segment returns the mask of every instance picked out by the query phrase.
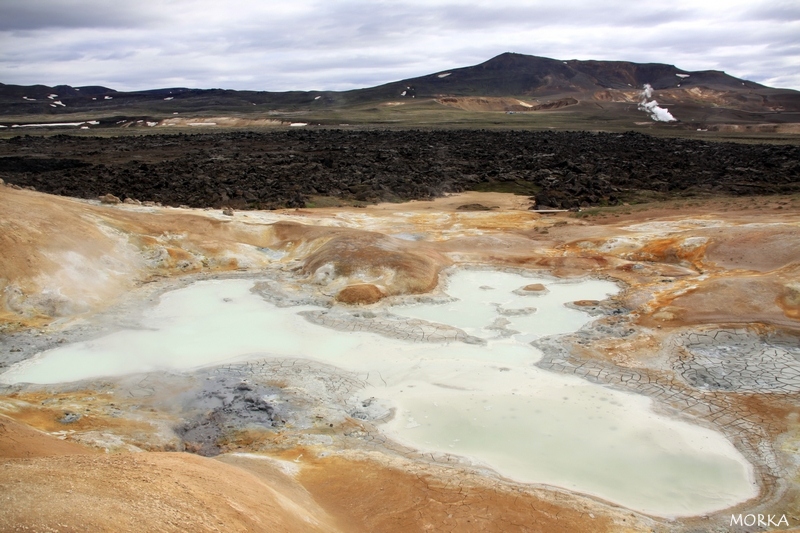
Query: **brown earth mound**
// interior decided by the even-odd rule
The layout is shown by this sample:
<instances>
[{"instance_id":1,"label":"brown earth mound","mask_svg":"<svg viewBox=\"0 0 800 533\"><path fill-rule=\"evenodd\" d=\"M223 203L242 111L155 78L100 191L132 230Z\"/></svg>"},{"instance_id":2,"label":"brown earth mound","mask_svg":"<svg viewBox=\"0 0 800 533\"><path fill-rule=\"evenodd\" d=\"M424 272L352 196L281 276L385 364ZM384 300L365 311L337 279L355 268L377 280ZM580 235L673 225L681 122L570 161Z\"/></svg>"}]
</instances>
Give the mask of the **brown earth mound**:
<instances>
[{"instance_id":1,"label":"brown earth mound","mask_svg":"<svg viewBox=\"0 0 800 533\"><path fill-rule=\"evenodd\" d=\"M82 455L95 453L95 451L76 443L62 440L18 422L0 414L0 458L15 459L63 455Z\"/></svg>"},{"instance_id":2,"label":"brown earth mound","mask_svg":"<svg viewBox=\"0 0 800 533\"><path fill-rule=\"evenodd\" d=\"M314 251L306 255L303 268L305 273L316 278L320 282L329 282L341 278L381 280L389 295L425 293L437 287L439 270L452 263L446 257L425 243L412 242L377 233L362 230L309 226L288 222L279 222L272 226L280 247L296 246L300 243Z\"/></svg>"},{"instance_id":3,"label":"brown earth mound","mask_svg":"<svg viewBox=\"0 0 800 533\"><path fill-rule=\"evenodd\" d=\"M248 472L214 460L183 453L140 453L136 454L56 456L2 461L0 491L3 495L3 511L0 515L0 530L75 531L139 532L146 531L175 532L263 531L293 533L300 531L317 532L339 531L332 520L319 508L301 507Z\"/></svg>"},{"instance_id":4,"label":"brown earth mound","mask_svg":"<svg viewBox=\"0 0 800 533\"><path fill-rule=\"evenodd\" d=\"M537 293L535 292L542 292L546 290L546 288L543 284L539 283L534 283L536 284L530 284L525 286L520 290L524 291Z\"/></svg>"},{"instance_id":5,"label":"brown earth mound","mask_svg":"<svg viewBox=\"0 0 800 533\"><path fill-rule=\"evenodd\" d=\"M252 230L247 224L178 212L151 212L88 204L80 201L0 186L0 257L0 321L36 323L62 316L70 316L111 304L117 296L152 277L217 270L233 270L240 267L239 259L255 266L269 260L253 248L266 246L270 241L268 232ZM229 252L239 249L238 259Z\"/></svg>"},{"instance_id":6,"label":"brown earth mound","mask_svg":"<svg viewBox=\"0 0 800 533\"><path fill-rule=\"evenodd\" d=\"M789 296L786 301L791 300L790 294L785 285L772 276L748 277L735 276L709 281L688 294L680 296L673 301L672 305L681 309L681 315L684 321L695 324L704 323L739 323L743 324L757 322L791 328L798 328L798 321L789 317L779 304L781 296ZM797 314L797 309L789 307L790 314Z\"/></svg>"},{"instance_id":7,"label":"brown earth mound","mask_svg":"<svg viewBox=\"0 0 800 533\"><path fill-rule=\"evenodd\" d=\"M711 241L706 250L706 256L707 260L728 269L745 269L761 271L769 271L785 267L795 263L800 263L800 227L777 227L773 225L751 225L749 226L711 230L706 233Z\"/></svg>"},{"instance_id":8,"label":"brown earth mound","mask_svg":"<svg viewBox=\"0 0 800 533\"><path fill-rule=\"evenodd\" d=\"M536 101L532 103L514 98L506 97L454 97L450 96L436 99L437 102L443 105L468 111L479 112L526 112L558 109L580 103L574 97L563 98L543 103Z\"/></svg>"},{"instance_id":9,"label":"brown earth mound","mask_svg":"<svg viewBox=\"0 0 800 533\"><path fill-rule=\"evenodd\" d=\"M463 478L456 481L445 481L421 472L410 472L365 461L351 461L332 457L320 461L314 466L303 470L299 479L314 495L321 506L347 526L348 531L363 533L371 532L404 533L411 531L508 532L523 533L633 531L615 524L607 516L596 516L576 502L540 499L528 493L482 486ZM643 526L631 520L632 527Z\"/></svg>"},{"instance_id":10,"label":"brown earth mound","mask_svg":"<svg viewBox=\"0 0 800 533\"><path fill-rule=\"evenodd\" d=\"M217 461L183 453L100 454L79 444L62 440L0 415L0 492L3 496L0 531L103 531L112 532L173 531L220 531L331 532L340 531L330 517L310 500L291 497L303 488L285 478L277 491L274 487L280 479L260 479L238 468Z\"/></svg>"},{"instance_id":11,"label":"brown earth mound","mask_svg":"<svg viewBox=\"0 0 800 533\"><path fill-rule=\"evenodd\" d=\"M356 284L347 286L337 294L336 299L338 302L352 305L365 304L372 304L381 300L385 295L381 289L372 284Z\"/></svg>"}]
</instances>

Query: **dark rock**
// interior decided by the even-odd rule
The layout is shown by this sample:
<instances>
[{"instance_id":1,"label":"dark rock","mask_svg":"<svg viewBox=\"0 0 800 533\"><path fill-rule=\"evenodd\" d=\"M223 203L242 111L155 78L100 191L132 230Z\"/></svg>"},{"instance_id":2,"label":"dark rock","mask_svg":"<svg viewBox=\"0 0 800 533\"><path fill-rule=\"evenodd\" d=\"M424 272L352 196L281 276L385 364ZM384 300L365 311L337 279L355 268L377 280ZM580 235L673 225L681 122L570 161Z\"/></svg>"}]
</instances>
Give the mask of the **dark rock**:
<instances>
[{"instance_id":1,"label":"dark rock","mask_svg":"<svg viewBox=\"0 0 800 533\"><path fill-rule=\"evenodd\" d=\"M576 208L581 206L616 205L637 193L680 195L712 192L718 194L791 194L800 192L800 147L789 145L745 144L653 137L637 133L429 130L319 130L310 131L234 132L188 135L154 135L127 137L26 136L0 140L0 178L12 186L35 187L38 191L92 199L105 194L174 206L252 208L304 207L310 196L322 195L364 202L428 199L469 189L518 191L535 197L538 208ZM61 155L57 157L19 156L20 152Z\"/></svg>"},{"instance_id":2,"label":"dark rock","mask_svg":"<svg viewBox=\"0 0 800 533\"><path fill-rule=\"evenodd\" d=\"M81 419L82 415L78 413L65 412L63 417L58 420L61 424L70 424L75 422Z\"/></svg>"},{"instance_id":3,"label":"dark rock","mask_svg":"<svg viewBox=\"0 0 800 533\"><path fill-rule=\"evenodd\" d=\"M468 211L487 211L495 209L498 209L498 206L494 206L490 207L479 203L472 203L470 204L465 204L461 205L456 208L457 210Z\"/></svg>"}]
</instances>

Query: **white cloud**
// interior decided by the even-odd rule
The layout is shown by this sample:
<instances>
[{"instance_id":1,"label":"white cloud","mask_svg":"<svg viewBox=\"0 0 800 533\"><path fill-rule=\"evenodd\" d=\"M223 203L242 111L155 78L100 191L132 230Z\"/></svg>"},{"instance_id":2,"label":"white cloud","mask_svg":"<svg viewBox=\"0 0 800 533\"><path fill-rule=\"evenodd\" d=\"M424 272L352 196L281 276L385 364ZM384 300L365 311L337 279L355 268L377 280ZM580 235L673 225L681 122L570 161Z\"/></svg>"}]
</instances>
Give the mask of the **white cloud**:
<instances>
[{"instance_id":1,"label":"white cloud","mask_svg":"<svg viewBox=\"0 0 800 533\"><path fill-rule=\"evenodd\" d=\"M618 0L603 2L564 0L560 2L477 1L468 3L436 0L348 1L295 0L289 3L281 1L139 0L133 4L98 0L3 0L3 16L0 25L0 83L30 84L107 85L124 91L177 85L265 90L319 89L352 89L479 63L507 51L564 59L589 59L671 63L687 70L717 69L758 82L800 88L796 66L800 61L796 35L800 35L800 11L788 3L733 0L724 3L681 0L657 6Z\"/></svg>"}]
</instances>

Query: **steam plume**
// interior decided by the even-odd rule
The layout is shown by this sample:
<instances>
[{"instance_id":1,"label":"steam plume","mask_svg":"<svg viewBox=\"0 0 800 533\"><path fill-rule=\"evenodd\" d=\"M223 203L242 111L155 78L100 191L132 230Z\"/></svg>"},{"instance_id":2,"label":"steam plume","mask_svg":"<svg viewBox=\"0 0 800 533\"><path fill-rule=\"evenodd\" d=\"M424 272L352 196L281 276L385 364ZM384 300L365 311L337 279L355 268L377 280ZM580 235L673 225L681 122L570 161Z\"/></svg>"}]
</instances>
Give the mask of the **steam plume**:
<instances>
[{"instance_id":1,"label":"steam plume","mask_svg":"<svg viewBox=\"0 0 800 533\"><path fill-rule=\"evenodd\" d=\"M641 100L638 106L639 110L644 111L649 114L654 121L669 122L678 120L665 108L659 107L656 100L651 100L653 93L653 87L649 84L645 84L641 96Z\"/></svg>"}]
</instances>

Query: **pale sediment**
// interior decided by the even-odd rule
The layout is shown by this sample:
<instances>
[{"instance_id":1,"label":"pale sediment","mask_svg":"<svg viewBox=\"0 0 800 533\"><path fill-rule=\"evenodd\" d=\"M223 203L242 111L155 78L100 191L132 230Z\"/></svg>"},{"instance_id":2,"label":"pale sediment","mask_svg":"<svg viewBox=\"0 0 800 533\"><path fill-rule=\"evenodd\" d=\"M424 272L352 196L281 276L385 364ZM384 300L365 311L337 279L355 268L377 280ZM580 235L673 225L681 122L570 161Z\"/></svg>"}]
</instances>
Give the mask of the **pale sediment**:
<instances>
[{"instance_id":1,"label":"pale sediment","mask_svg":"<svg viewBox=\"0 0 800 533\"><path fill-rule=\"evenodd\" d=\"M451 342L462 342L470 344L486 344L485 340L468 334L458 328L425 320L402 317L385 312L378 314L371 311L350 312L322 311L302 311L298 313L312 323L340 331L376 333L391 338L414 342L446 343Z\"/></svg>"},{"instance_id":2,"label":"pale sediment","mask_svg":"<svg viewBox=\"0 0 800 533\"><path fill-rule=\"evenodd\" d=\"M781 396L790 401L795 393L792 370L798 362L794 359L797 349L790 337L780 337L772 342L744 328L726 330L722 329L692 330L670 336L664 342L659 359L670 364L674 370L669 370L656 363L621 366L607 361L601 356L585 358L576 354L574 347L590 352L593 338L615 336L623 339L637 334L638 330L628 327L627 316L592 324L575 333L542 339L532 343L545 354L536 365L550 371L578 376L591 382L648 396L666 413L717 429L729 438L753 466L761 491L757 504L760 509L773 508L786 497L787 457L781 457L776 447L771 444L773 436L784 431L784 421L765 413L760 405L747 403L748 392L773 393L776 401ZM777 375L764 380L748 379L748 373L738 374L739 367L754 369L764 361L768 374L773 368ZM715 338L722 342L723 355L717 359L703 351ZM705 370L710 377L703 381L699 381L697 367ZM705 356L695 360L690 356L698 352ZM707 384L712 378L716 379L714 387ZM787 368L791 372L777 380Z\"/></svg>"}]
</instances>

